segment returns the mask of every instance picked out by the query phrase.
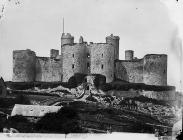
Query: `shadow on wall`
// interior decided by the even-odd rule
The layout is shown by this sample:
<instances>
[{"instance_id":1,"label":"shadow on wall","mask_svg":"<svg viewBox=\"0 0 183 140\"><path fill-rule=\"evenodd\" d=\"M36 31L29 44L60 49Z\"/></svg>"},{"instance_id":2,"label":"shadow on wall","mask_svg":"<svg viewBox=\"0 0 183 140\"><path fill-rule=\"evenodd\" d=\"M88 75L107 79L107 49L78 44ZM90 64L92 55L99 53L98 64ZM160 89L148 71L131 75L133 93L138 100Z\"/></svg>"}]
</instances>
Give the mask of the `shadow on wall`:
<instances>
[{"instance_id":1,"label":"shadow on wall","mask_svg":"<svg viewBox=\"0 0 183 140\"><path fill-rule=\"evenodd\" d=\"M88 76L87 74L77 73L75 73L68 81L68 85L70 85L70 88L74 88L80 85L81 84L86 82L85 79L86 81L86 76ZM98 88L99 88L101 85L106 84L106 77L104 75L98 74L92 74L89 76L93 76L95 77L93 82L94 82L95 87Z\"/></svg>"},{"instance_id":2,"label":"shadow on wall","mask_svg":"<svg viewBox=\"0 0 183 140\"><path fill-rule=\"evenodd\" d=\"M122 65L119 66L115 64L116 66L114 78L115 80L120 79L125 81L129 81L129 76L128 76L126 68Z\"/></svg>"}]
</instances>

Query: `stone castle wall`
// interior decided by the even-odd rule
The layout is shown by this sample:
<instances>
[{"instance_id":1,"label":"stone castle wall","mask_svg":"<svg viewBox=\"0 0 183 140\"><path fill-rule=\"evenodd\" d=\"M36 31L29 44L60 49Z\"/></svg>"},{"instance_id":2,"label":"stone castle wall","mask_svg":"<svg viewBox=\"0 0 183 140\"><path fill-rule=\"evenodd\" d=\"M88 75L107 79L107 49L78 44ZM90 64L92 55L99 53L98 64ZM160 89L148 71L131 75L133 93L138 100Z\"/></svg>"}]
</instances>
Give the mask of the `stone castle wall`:
<instances>
[{"instance_id":1,"label":"stone castle wall","mask_svg":"<svg viewBox=\"0 0 183 140\"><path fill-rule=\"evenodd\" d=\"M123 60L117 60L115 63L115 78L125 80L134 83L144 83L150 85L163 85L163 86L167 85L167 55L155 54L150 54L143 57L145 58L142 59Z\"/></svg>"},{"instance_id":2,"label":"stone castle wall","mask_svg":"<svg viewBox=\"0 0 183 140\"><path fill-rule=\"evenodd\" d=\"M144 64L143 75L143 79L144 83L151 85L167 85L167 55L162 54L164 55L150 54L152 55L146 55L144 58L144 62L143 66Z\"/></svg>"},{"instance_id":3,"label":"stone castle wall","mask_svg":"<svg viewBox=\"0 0 183 140\"><path fill-rule=\"evenodd\" d=\"M34 52L30 50L21 50L17 51L13 51L13 81L16 82L28 82L39 81L50 82L57 81L61 81L61 63L60 59L53 58L47 57L37 57L35 53L36 52Z\"/></svg>"},{"instance_id":4,"label":"stone castle wall","mask_svg":"<svg viewBox=\"0 0 183 140\"><path fill-rule=\"evenodd\" d=\"M114 55L114 46L110 45L111 44L101 43L97 43L89 45L91 46L91 66L90 71L91 69L91 74L101 74L105 76L106 76L106 82L112 82L114 78L114 58L115 60Z\"/></svg>"},{"instance_id":5,"label":"stone castle wall","mask_svg":"<svg viewBox=\"0 0 183 140\"><path fill-rule=\"evenodd\" d=\"M62 76L61 69L61 64L60 59L53 58L47 57L37 57L36 62L36 76L35 80L38 81L44 81L48 82L61 81L61 74Z\"/></svg>"},{"instance_id":6,"label":"stone castle wall","mask_svg":"<svg viewBox=\"0 0 183 140\"><path fill-rule=\"evenodd\" d=\"M27 49L28 50L13 51L13 81L16 82L31 82L35 80L35 70L36 56L35 52L32 51Z\"/></svg>"},{"instance_id":7,"label":"stone castle wall","mask_svg":"<svg viewBox=\"0 0 183 140\"><path fill-rule=\"evenodd\" d=\"M131 60L127 61L125 60L123 61L124 60L119 60L115 62L115 78L120 79L134 83L143 83L143 62L140 58L139 60L135 60L129 61Z\"/></svg>"},{"instance_id":8,"label":"stone castle wall","mask_svg":"<svg viewBox=\"0 0 183 140\"><path fill-rule=\"evenodd\" d=\"M50 57L37 57L34 51L28 50L13 51L13 81L18 82L44 81L46 82L59 81L67 82L71 76L72 76L76 73L91 74L101 74L106 76L106 82L112 82L115 78L120 79L134 83L144 83L150 85L167 85L167 55L150 54L145 56L141 59L133 58L133 51L131 50L126 51L125 55L127 60L118 60L119 54L119 37L111 35L106 38L106 43L92 43L88 44L83 41L83 37L80 36L79 43L74 43L74 38L71 34L67 34L63 33L61 39L61 55L59 55L59 51L52 49L50 52Z\"/></svg>"}]
</instances>

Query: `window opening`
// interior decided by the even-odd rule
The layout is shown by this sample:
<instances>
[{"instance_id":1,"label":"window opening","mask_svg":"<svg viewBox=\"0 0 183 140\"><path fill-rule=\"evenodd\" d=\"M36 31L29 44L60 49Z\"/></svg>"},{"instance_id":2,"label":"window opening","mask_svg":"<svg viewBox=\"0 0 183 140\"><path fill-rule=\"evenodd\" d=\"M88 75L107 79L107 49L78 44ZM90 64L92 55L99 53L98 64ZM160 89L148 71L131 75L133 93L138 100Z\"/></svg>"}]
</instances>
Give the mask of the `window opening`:
<instances>
[{"instance_id":1,"label":"window opening","mask_svg":"<svg viewBox=\"0 0 183 140\"><path fill-rule=\"evenodd\" d=\"M88 52L87 54L87 58L90 58L90 54Z\"/></svg>"},{"instance_id":2,"label":"window opening","mask_svg":"<svg viewBox=\"0 0 183 140\"><path fill-rule=\"evenodd\" d=\"M90 63L88 61L87 66L88 70L90 67Z\"/></svg>"}]
</instances>

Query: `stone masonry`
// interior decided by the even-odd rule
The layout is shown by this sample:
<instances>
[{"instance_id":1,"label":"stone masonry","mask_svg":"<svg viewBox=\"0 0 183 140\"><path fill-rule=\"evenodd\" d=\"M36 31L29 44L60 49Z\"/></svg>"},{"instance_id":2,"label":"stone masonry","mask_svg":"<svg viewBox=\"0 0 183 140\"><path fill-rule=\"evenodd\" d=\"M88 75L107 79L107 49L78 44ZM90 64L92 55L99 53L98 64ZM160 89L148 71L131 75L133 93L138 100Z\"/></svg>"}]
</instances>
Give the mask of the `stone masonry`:
<instances>
[{"instance_id":1,"label":"stone masonry","mask_svg":"<svg viewBox=\"0 0 183 140\"><path fill-rule=\"evenodd\" d=\"M40 57L36 56L36 53L28 49L26 50L19 50L13 51L13 82L32 82L36 81L51 82L58 81L67 82L71 76L72 76L76 73L91 74L101 74L105 76L107 83L111 82L116 79L120 79L134 83L143 83L151 85L167 85L167 55L163 54L150 54L146 55L141 59L134 58L134 51L130 50L125 51L125 60L119 60L119 37L111 35L106 37L106 43L88 43L84 41L83 37L80 37L78 43L74 43L74 38L71 34L67 33L68 34L63 33L61 39L61 55L59 55L59 51L54 49L50 49L50 57Z\"/></svg>"}]
</instances>

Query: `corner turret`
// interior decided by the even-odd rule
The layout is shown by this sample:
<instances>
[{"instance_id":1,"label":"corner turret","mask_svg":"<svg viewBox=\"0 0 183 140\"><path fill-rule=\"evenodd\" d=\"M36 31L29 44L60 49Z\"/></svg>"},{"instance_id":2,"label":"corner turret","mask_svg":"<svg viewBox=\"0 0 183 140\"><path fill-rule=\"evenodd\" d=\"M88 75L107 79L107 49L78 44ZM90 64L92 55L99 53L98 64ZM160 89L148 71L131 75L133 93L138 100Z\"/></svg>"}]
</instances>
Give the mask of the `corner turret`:
<instances>
[{"instance_id":1,"label":"corner turret","mask_svg":"<svg viewBox=\"0 0 183 140\"><path fill-rule=\"evenodd\" d=\"M53 58L57 58L55 57L59 56L59 50L51 49L50 52L50 57Z\"/></svg>"},{"instance_id":2,"label":"corner turret","mask_svg":"<svg viewBox=\"0 0 183 140\"><path fill-rule=\"evenodd\" d=\"M70 35L72 34L68 33L62 33L61 42L61 47L64 45L73 45L74 43L74 37Z\"/></svg>"},{"instance_id":3,"label":"corner turret","mask_svg":"<svg viewBox=\"0 0 183 140\"><path fill-rule=\"evenodd\" d=\"M133 60L134 58L134 51L132 50L125 50L125 60Z\"/></svg>"}]
</instances>

